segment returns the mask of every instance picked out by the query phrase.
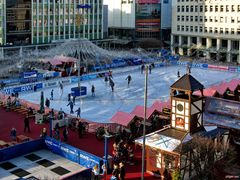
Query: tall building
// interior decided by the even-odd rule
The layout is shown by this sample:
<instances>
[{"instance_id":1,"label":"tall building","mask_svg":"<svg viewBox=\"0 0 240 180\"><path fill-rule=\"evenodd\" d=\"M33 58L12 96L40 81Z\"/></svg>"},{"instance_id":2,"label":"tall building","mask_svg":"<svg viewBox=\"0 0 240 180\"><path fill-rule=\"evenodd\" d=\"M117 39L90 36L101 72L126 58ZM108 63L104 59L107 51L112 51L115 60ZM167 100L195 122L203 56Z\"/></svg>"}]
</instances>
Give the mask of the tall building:
<instances>
[{"instance_id":1,"label":"tall building","mask_svg":"<svg viewBox=\"0 0 240 180\"><path fill-rule=\"evenodd\" d=\"M216 59L220 61L235 62L240 63L240 1L238 0L173 0L172 7L172 28L171 43L172 53L176 54L192 56L200 56L204 57L208 59Z\"/></svg>"},{"instance_id":2,"label":"tall building","mask_svg":"<svg viewBox=\"0 0 240 180\"><path fill-rule=\"evenodd\" d=\"M129 39L134 37L135 31L135 0L104 0L104 5L105 3L108 7L108 33L109 37L112 37L122 39Z\"/></svg>"},{"instance_id":3,"label":"tall building","mask_svg":"<svg viewBox=\"0 0 240 180\"><path fill-rule=\"evenodd\" d=\"M49 43L57 41L62 41L67 39L86 38L91 40L104 38L102 29L103 23L103 0L1 0L2 9L3 16L0 18L7 17L3 21L2 25L6 27L6 32L3 32L3 45L15 45L36 44Z\"/></svg>"},{"instance_id":4,"label":"tall building","mask_svg":"<svg viewBox=\"0 0 240 180\"><path fill-rule=\"evenodd\" d=\"M0 0L0 44L1 46L4 42L5 37L4 34L5 34L4 31L5 33L4 22L5 18L4 13L4 9L5 5L4 4L4 0Z\"/></svg>"},{"instance_id":5,"label":"tall building","mask_svg":"<svg viewBox=\"0 0 240 180\"><path fill-rule=\"evenodd\" d=\"M170 40L171 24L171 0L136 0L136 34L137 38L150 38L164 40Z\"/></svg>"}]
</instances>

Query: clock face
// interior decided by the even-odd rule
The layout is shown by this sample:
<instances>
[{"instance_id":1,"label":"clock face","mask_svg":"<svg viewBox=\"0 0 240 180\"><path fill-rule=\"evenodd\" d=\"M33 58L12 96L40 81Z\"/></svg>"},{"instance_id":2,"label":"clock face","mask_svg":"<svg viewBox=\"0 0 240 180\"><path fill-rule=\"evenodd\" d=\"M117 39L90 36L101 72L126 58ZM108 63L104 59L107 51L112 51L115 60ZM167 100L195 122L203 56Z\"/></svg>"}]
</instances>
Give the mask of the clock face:
<instances>
[{"instance_id":1,"label":"clock face","mask_svg":"<svg viewBox=\"0 0 240 180\"><path fill-rule=\"evenodd\" d=\"M182 104L177 104L177 110L180 112L184 110L182 109L184 109Z\"/></svg>"}]
</instances>

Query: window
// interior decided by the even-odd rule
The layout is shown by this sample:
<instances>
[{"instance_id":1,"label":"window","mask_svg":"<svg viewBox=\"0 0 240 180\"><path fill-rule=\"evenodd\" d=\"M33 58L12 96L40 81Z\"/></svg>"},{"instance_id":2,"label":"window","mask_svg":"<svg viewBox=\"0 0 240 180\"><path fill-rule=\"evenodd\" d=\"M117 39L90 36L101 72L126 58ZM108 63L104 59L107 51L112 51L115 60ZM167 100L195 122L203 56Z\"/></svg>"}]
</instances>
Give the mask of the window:
<instances>
[{"instance_id":1,"label":"window","mask_svg":"<svg viewBox=\"0 0 240 180\"><path fill-rule=\"evenodd\" d=\"M186 26L186 30L188 33L189 29L189 26Z\"/></svg>"},{"instance_id":2,"label":"window","mask_svg":"<svg viewBox=\"0 0 240 180\"><path fill-rule=\"evenodd\" d=\"M181 26L181 31L184 31L184 26Z\"/></svg>"},{"instance_id":3,"label":"window","mask_svg":"<svg viewBox=\"0 0 240 180\"><path fill-rule=\"evenodd\" d=\"M235 34L234 28L231 28L231 34Z\"/></svg>"},{"instance_id":4,"label":"window","mask_svg":"<svg viewBox=\"0 0 240 180\"><path fill-rule=\"evenodd\" d=\"M218 12L218 5L216 5L215 8L215 12Z\"/></svg>"},{"instance_id":5,"label":"window","mask_svg":"<svg viewBox=\"0 0 240 180\"><path fill-rule=\"evenodd\" d=\"M211 22L213 22L213 19L210 15L209 20Z\"/></svg>"},{"instance_id":6,"label":"window","mask_svg":"<svg viewBox=\"0 0 240 180\"><path fill-rule=\"evenodd\" d=\"M203 7L204 6L200 5L199 10L199 12L203 12Z\"/></svg>"},{"instance_id":7,"label":"window","mask_svg":"<svg viewBox=\"0 0 240 180\"><path fill-rule=\"evenodd\" d=\"M198 12L198 6L196 4L195 8L195 12Z\"/></svg>"},{"instance_id":8,"label":"window","mask_svg":"<svg viewBox=\"0 0 240 180\"><path fill-rule=\"evenodd\" d=\"M220 12L223 12L224 10L224 6L222 4L220 7Z\"/></svg>"},{"instance_id":9,"label":"window","mask_svg":"<svg viewBox=\"0 0 240 180\"><path fill-rule=\"evenodd\" d=\"M229 7L230 6L226 5L226 12L229 12Z\"/></svg>"},{"instance_id":10,"label":"window","mask_svg":"<svg viewBox=\"0 0 240 180\"><path fill-rule=\"evenodd\" d=\"M205 7L205 12L209 11L208 10L207 4Z\"/></svg>"},{"instance_id":11,"label":"window","mask_svg":"<svg viewBox=\"0 0 240 180\"><path fill-rule=\"evenodd\" d=\"M177 6L177 12L180 12L180 6Z\"/></svg>"},{"instance_id":12,"label":"window","mask_svg":"<svg viewBox=\"0 0 240 180\"><path fill-rule=\"evenodd\" d=\"M186 21L189 21L189 16L186 16Z\"/></svg>"},{"instance_id":13,"label":"window","mask_svg":"<svg viewBox=\"0 0 240 180\"><path fill-rule=\"evenodd\" d=\"M225 28L225 34L229 34L229 29L227 28Z\"/></svg>"},{"instance_id":14,"label":"window","mask_svg":"<svg viewBox=\"0 0 240 180\"><path fill-rule=\"evenodd\" d=\"M190 26L190 31L193 32L193 26Z\"/></svg>"},{"instance_id":15,"label":"window","mask_svg":"<svg viewBox=\"0 0 240 180\"><path fill-rule=\"evenodd\" d=\"M239 13L240 11L240 5L238 5L237 10Z\"/></svg>"},{"instance_id":16,"label":"window","mask_svg":"<svg viewBox=\"0 0 240 180\"><path fill-rule=\"evenodd\" d=\"M215 16L214 20L215 18L215 20L213 21L218 22L218 17Z\"/></svg>"},{"instance_id":17,"label":"window","mask_svg":"<svg viewBox=\"0 0 240 180\"><path fill-rule=\"evenodd\" d=\"M213 10L213 6L211 4L210 6L210 12L214 11Z\"/></svg>"},{"instance_id":18,"label":"window","mask_svg":"<svg viewBox=\"0 0 240 180\"><path fill-rule=\"evenodd\" d=\"M202 26L199 27L199 32L202 32L203 30Z\"/></svg>"},{"instance_id":19,"label":"window","mask_svg":"<svg viewBox=\"0 0 240 180\"><path fill-rule=\"evenodd\" d=\"M178 14L177 19L177 21L180 21L180 16Z\"/></svg>"},{"instance_id":20,"label":"window","mask_svg":"<svg viewBox=\"0 0 240 180\"><path fill-rule=\"evenodd\" d=\"M193 19L193 16L190 16L190 20L192 23Z\"/></svg>"},{"instance_id":21,"label":"window","mask_svg":"<svg viewBox=\"0 0 240 180\"><path fill-rule=\"evenodd\" d=\"M235 6L233 4L231 8L233 13L234 11L235 13Z\"/></svg>"},{"instance_id":22,"label":"window","mask_svg":"<svg viewBox=\"0 0 240 180\"><path fill-rule=\"evenodd\" d=\"M180 25L177 25L177 31L180 31Z\"/></svg>"},{"instance_id":23,"label":"window","mask_svg":"<svg viewBox=\"0 0 240 180\"><path fill-rule=\"evenodd\" d=\"M184 6L182 6L182 12L184 12Z\"/></svg>"},{"instance_id":24,"label":"window","mask_svg":"<svg viewBox=\"0 0 240 180\"><path fill-rule=\"evenodd\" d=\"M206 33L208 33L208 30L206 26L204 29L205 34Z\"/></svg>"},{"instance_id":25,"label":"window","mask_svg":"<svg viewBox=\"0 0 240 180\"><path fill-rule=\"evenodd\" d=\"M234 23L235 21L234 17L231 17L231 23Z\"/></svg>"},{"instance_id":26,"label":"window","mask_svg":"<svg viewBox=\"0 0 240 180\"><path fill-rule=\"evenodd\" d=\"M218 33L218 28L215 27L214 32L217 33Z\"/></svg>"},{"instance_id":27,"label":"window","mask_svg":"<svg viewBox=\"0 0 240 180\"><path fill-rule=\"evenodd\" d=\"M202 22L203 22L203 18L204 17L200 16L199 21Z\"/></svg>"},{"instance_id":28,"label":"window","mask_svg":"<svg viewBox=\"0 0 240 180\"><path fill-rule=\"evenodd\" d=\"M189 6L186 6L186 12L189 12Z\"/></svg>"},{"instance_id":29,"label":"window","mask_svg":"<svg viewBox=\"0 0 240 180\"><path fill-rule=\"evenodd\" d=\"M198 26L195 26L195 32L198 32Z\"/></svg>"},{"instance_id":30,"label":"window","mask_svg":"<svg viewBox=\"0 0 240 180\"><path fill-rule=\"evenodd\" d=\"M190 12L193 12L193 6L190 6Z\"/></svg>"},{"instance_id":31,"label":"window","mask_svg":"<svg viewBox=\"0 0 240 180\"><path fill-rule=\"evenodd\" d=\"M198 16L195 16L195 22L198 22Z\"/></svg>"},{"instance_id":32,"label":"window","mask_svg":"<svg viewBox=\"0 0 240 180\"><path fill-rule=\"evenodd\" d=\"M181 16L181 20L184 21L184 16Z\"/></svg>"},{"instance_id":33,"label":"window","mask_svg":"<svg viewBox=\"0 0 240 180\"><path fill-rule=\"evenodd\" d=\"M220 28L220 34L223 34L223 28Z\"/></svg>"},{"instance_id":34,"label":"window","mask_svg":"<svg viewBox=\"0 0 240 180\"><path fill-rule=\"evenodd\" d=\"M213 31L211 26L209 29L209 33L212 33Z\"/></svg>"},{"instance_id":35,"label":"window","mask_svg":"<svg viewBox=\"0 0 240 180\"><path fill-rule=\"evenodd\" d=\"M204 20L206 23L208 19L207 18L206 16Z\"/></svg>"},{"instance_id":36,"label":"window","mask_svg":"<svg viewBox=\"0 0 240 180\"><path fill-rule=\"evenodd\" d=\"M220 23L223 23L223 17L220 17Z\"/></svg>"}]
</instances>

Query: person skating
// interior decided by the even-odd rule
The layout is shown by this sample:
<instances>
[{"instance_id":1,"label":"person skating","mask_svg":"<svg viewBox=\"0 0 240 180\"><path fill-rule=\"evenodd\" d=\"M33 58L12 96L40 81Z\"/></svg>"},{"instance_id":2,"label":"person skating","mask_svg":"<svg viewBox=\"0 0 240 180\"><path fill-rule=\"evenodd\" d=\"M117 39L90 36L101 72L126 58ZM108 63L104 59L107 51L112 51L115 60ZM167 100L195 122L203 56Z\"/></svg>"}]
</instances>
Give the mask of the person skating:
<instances>
[{"instance_id":1,"label":"person skating","mask_svg":"<svg viewBox=\"0 0 240 180\"><path fill-rule=\"evenodd\" d=\"M76 96L73 96L72 100L73 98L73 104L75 105Z\"/></svg>"},{"instance_id":2,"label":"person skating","mask_svg":"<svg viewBox=\"0 0 240 180\"><path fill-rule=\"evenodd\" d=\"M141 69L141 73L142 75L145 68L145 65L143 64L142 63Z\"/></svg>"},{"instance_id":3,"label":"person skating","mask_svg":"<svg viewBox=\"0 0 240 180\"><path fill-rule=\"evenodd\" d=\"M107 86L108 78L107 74L106 73L105 76L104 80Z\"/></svg>"},{"instance_id":4,"label":"person skating","mask_svg":"<svg viewBox=\"0 0 240 180\"><path fill-rule=\"evenodd\" d=\"M149 74L151 74L152 68L151 64L150 66L149 64Z\"/></svg>"},{"instance_id":5,"label":"person skating","mask_svg":"<svg viewBox=\"0 0 240 180\"><path fill-rule=\"evenodd\" d=\"M77 113L77 117L79 117L80 119L81 115L81 108L79 107L75 112Z\"/></svg>"},{"instance_id":6,"label":"person skating","mask_svg":"<svg viewBox=\"0 0 240 180\"><path fill-rule=\"evenodd\" d=\"M50 95L51 95L50 100L53 100L53 92L54 90L52 88Z\"/></svg>"},{"instance_id":7,"label":"person skating","mask_svg":"<svg viewBox=\"0 0 240 180\"><path fill-rule=\"evenodd\" d=\"M114 85L115 85L112 79L109 78L109 83L113 93L114 90Z\"/></svg>"},{"instance_id":8,"label":"person skating","mask_svg":"<svg viewBox=\"0 0 240 180\"><path fill-rule=\"evenodd\" d=\"M92 96L93 98L95 95L95 86L93 84L91 88Z\"/></svg>"},{"instance_id":9,"label":"person skating","mask_svg":"<svg viewBox=\"0 0 240 180\"><path fill-rule=\"evenodd\" d=\"M180 78L180 72L178 70L177 75L177 77Z\"/></svg>"},{"instance_id":10,"label":"person skating","mask_svg":"<svg viewBox=\"0 0 240 180\"><path fill-rule=\"evenodd\" d=\"M70 106L70 113L73 114L74 113L73 109L74 105L73 101L70 100L67 106Z\"/></svg>"},{"instance_id":11,"label":"person skating","mask_svg":"<svg viewBox=\"0 0 240 180\"><path fill-rule=\"evenodd\" d=\"M131 75L128 75L126 79L128 82L128 88L132 79Z\"/></svg>"},{"instance_id":12,"label":"person skating","mask_svg":"<svg viewBox=\"0 0 240 180\"><path fill-rule=\"evenodd\" d=\"M28 131L29 132L30 132L29 121L29 117L27 115L24 120L24 133L27 129Z\"/></svg>"},{"instance_id":13,"label":"person skating","mask_svg":"<svg viewBox=\"0 0 240 180\"><path fill-rule=\"evenodd\" d=\"M45 105L48 109L50 106L50 100L47 98L46 97Z\"/></svg>"},{"instance_id":14,"label":"person skating","mask_svg":"<svg viewBox=\"0 0 240 180\"><path fill-rule=\"evenodd\" d=\"M68 102L72 101L71 100L71 94L69 92L68 97Z\"/></svg>"}]
</instances>

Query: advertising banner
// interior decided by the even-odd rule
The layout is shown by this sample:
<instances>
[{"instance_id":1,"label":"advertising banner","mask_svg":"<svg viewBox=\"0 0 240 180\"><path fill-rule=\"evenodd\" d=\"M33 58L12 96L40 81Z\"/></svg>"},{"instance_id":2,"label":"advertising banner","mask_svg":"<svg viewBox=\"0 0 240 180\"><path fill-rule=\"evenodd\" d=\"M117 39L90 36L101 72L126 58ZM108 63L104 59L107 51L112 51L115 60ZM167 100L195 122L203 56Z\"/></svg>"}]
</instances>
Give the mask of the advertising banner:
<instances>
[{"instance_id":1,"label":"advertising banner","mask_svg":"<svg viewBox=\"0 0 240 180\"><path fill-rule=\"evenodd\" d=\"M148 3L152 3L152 4L156 3L160 3L160 0L137 0L138 5L139 4Z\"/></svg>"},{"instance_id":2,"label":"advertising banner","mask_svg":"<svg viewBox=\"0 0 240 180\"><path fill-rule=\"evenodd\" d=\"M43 88L43 84L42 83L38 83L36 84L32 84L21 86L9 88L5 88L3 91L7 94L10 94L18 92L18 93L23 92L32 91L35 85L37 89L39 89Z\"/></svg>"},{"instance_id":3,"label":"advertising banner","mask_svg":"<svg viewBox=\"0 0 240 180\"><path fill-rule=\"evenodd\" d=\"M212 69L221 70L226 70L224 71L228 70L228 67L226 66L222 66L212 65L208 65L208 68Z\"/></svg>"},{"instance_id":4,"label":"advertising banner","mask_svg":"<svg viewBox=\"0 0 240 180\"><path fill-rule=\"evenodd\" d=\"M97 163L100 168L103 160L103 159L91 154L84 151L78 149L74 147L61 142L46 136L45 143L48 149L54 153L59 154L59 155L77 163L78 163L83 166L89 168L93 168Z\"/></svg>"},{"instance_id":5,"label":"advertising banner","mask_svg":"<svg viewBox=\"0 0 240 180\"><path fill-rule=\"evenodd\" d=\"M231 72L238 72L238 68L236 67L230 67L232 66L228 67L228 71Z\"/></svg>"}]
</instances>

